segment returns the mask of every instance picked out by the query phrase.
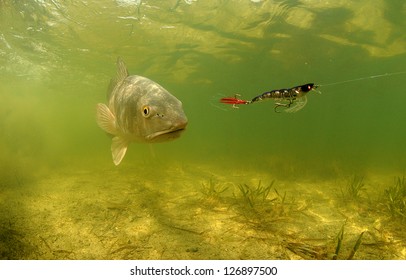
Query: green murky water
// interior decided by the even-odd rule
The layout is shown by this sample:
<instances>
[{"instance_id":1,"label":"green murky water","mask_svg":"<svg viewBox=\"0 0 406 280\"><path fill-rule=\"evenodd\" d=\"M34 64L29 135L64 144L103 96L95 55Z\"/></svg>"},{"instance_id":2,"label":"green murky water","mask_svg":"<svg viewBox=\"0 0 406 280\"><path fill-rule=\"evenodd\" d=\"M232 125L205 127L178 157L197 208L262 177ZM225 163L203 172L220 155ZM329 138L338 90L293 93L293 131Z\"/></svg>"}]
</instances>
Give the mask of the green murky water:
<instances>
[{"instance_id":1,"label":"green murky water","mask_svg":"<svg viewBox=\"0 0 406 280\"><path fill-rule=\"evenodd\" d=\"M406 148L405 73L328 86L326 84L383 74L406 71L406 4L402 1L321 1L313 0L291 1L145 1L14 1L0 0L0 259L348 259L406 259L405 217L406 213ZM177 141L152 145L132 144L120 166L114 166L111 159L110 140L95 123L95 105L104 102L108 83L115 73L115 62L118 56L124 59L131 73L145 76L158 82L182 101L190 123L186 131ZM220 105L218 99L238 93L246 100L269 90L309 83L321 84L320 93L309 92L307 105L296 114L275 113L273 101L243 106L239 109Z\"/></svg>"}]
</instances>

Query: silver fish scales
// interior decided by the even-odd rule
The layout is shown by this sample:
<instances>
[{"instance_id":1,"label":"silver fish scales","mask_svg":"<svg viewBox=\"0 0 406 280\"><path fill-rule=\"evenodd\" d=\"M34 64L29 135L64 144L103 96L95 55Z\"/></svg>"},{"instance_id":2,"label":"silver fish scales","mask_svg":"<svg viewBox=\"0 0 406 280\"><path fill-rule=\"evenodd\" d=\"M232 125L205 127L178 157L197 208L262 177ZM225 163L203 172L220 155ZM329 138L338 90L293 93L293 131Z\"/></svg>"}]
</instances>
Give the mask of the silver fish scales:
<instances>
[{"instance_id":1,"label":"silver fish scales","mask_svg":"<svg viewBox=\"0 0 406 280\"><path fill-rule=\"evenodd\" d=\"M119 58L117 61L117 76L111 80L108 96L108 101L107 105L102 103L97 104L97 123L102 129L113 137L112 140L111 150L114 164L117 165L121 162L127 150L129 143L134 142L144 142L151 143L168 141L179 137L181 133L187 126L187 118L182 107L182 102L172 95L160 85L153 81L145 77L134 75L130 76L124 62Z\"/></svg>"}]
</instances>

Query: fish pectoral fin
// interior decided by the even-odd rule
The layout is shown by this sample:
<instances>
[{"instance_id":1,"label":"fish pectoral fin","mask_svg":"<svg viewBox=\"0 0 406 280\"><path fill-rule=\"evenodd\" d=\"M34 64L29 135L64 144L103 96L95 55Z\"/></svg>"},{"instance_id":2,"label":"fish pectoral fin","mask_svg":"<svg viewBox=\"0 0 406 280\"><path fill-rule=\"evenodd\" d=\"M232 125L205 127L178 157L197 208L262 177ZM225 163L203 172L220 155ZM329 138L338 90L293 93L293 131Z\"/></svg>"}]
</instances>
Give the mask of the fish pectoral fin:
<instances>
[{"instance_id":1,"label":"fish pectoral fin","mask_svg":"<svg viewBox=\"0 0 406 280\"><path fill-rule=\"evenodd\" d=\"M126 151L129 143L130 142L125 139L119 136L115 136L112 140L111 150L112 152L113 161L115 165L119 165L126 153Z\"/></svg>"},{"instance_id":2,"label":"fish pectoral fin","mask_svg":"<svg viewBox=\"0 0 406 280\"><path fill-rule=\"evenodd\" d=\"M115 135L117 134L117 130L115 122L115 117L110 110L105 104L101 103L97 104L97 114L96 119L97 123L101 129L102 128L105 131L110 134Z\"/></svg>"}]
</instances>

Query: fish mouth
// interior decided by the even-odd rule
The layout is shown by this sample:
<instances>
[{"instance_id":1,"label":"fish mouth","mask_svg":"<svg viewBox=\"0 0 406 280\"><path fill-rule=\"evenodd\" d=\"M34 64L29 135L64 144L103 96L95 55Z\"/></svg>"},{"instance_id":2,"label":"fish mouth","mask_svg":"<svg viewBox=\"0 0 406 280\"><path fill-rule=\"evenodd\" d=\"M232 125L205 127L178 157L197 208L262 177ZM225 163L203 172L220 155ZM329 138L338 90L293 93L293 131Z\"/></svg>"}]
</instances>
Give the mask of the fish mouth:
<instances>
[{"instance_id":1,"label":"fish mouth","mask_svg":"<svg viewBox=\"0 0 406 280\"><path fill-rule=\"evenodd\" d=\"M145 137L148 141L155 142L165 141L173 139L178 138L183 131L184 131L186 127L186 123L185 125L183 125L175 127L169 129L156 132L150 134Z\"/></svg>"}]
</instances>

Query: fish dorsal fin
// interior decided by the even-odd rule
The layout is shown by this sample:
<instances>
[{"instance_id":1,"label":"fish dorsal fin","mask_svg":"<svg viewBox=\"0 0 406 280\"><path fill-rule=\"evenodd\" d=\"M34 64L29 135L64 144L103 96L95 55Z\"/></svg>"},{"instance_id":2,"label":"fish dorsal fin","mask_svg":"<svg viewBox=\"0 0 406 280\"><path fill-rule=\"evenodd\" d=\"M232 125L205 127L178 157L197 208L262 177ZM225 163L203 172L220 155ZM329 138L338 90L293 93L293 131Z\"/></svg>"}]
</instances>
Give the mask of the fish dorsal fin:
<instances>
[{"instance_id":1,"label":"fish dorsal fin","mask_svg":"<svg viewBox=\"0 0 406 280\"><path fill-rule=\"evenodd\" d=\"M101 129L102 128L105 131L110 134L115 135L117 134L117 130L116 126L115 117L113 114L105 104L101 103L97 104L97 112L96 119L97 123Z\"/></svg>"},{"instance_id":2,"label":"fish dorsal fin","mask_svg":"<svg viewBox=\"0 0 406 280\"><path fill-rule=\"evenodd\" d=\"M126 152L129 142L125 139L119 136L115 136L112 140L111 150L112 152L113 161L116 166L119 165L126 153Z\"/></svg>"},{"instance_id":3,"label":"fish dorsal fin","mask_svg":"<svg viewBox=\"0 0 406 280\"><path fill-rule=\"evenodd\" d=\"M117 73L116 77L117 83L121 83L124 79L128 77L129 75L127 68L123 60L119 57L118 58L116 63L117 67Z\"/></svg>"},{"instance_id":4,"label":"fish dorsal fin","mask_svg":"<svg viewBox=\"0 0 406 280\"><path fill-rule=\"evenodd\" d=\"M110 96L111 94L117 86L121 84L129 75L127 68L123 60L119 57L118 57L116 62L117 68L116 77L112 78L109 85L108 92L108 99L110 99Z\"/></svg>"}]
</instances>

